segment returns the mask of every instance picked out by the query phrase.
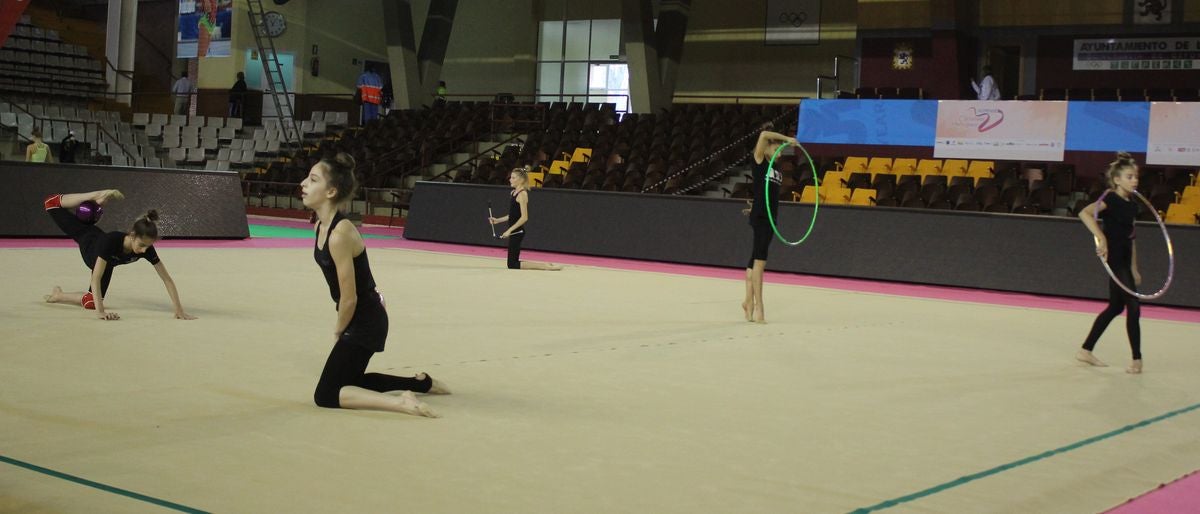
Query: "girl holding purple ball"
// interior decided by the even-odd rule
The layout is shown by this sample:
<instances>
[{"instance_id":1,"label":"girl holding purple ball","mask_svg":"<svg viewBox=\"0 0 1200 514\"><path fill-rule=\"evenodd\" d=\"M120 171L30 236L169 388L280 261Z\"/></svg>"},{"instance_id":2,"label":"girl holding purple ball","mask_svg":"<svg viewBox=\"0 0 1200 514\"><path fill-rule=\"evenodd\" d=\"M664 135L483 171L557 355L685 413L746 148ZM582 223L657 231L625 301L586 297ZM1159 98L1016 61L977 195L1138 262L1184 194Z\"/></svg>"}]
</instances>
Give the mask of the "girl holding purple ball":
<instances>
[{"instance_id":1,"label":"girl holding purple ball","mask_svg":"<svg viewBox=\"0 0 1200 514\"><path fill-rule=\"evenodd\" d=\"M152 264L165 285L175 309L175 318L186 320L197 319L183 311L174 282L156 253L153 244L158 240L157 211L152 209L137 220L129 232L114 231L106 233L94 225L102 213L104 204L110 201L124 199L123 194L116 190L103 190L85 193L51 195L44 202L45 210L64 233L78 243L85 265L92 270L88 292L65 292L57 286L43 299L49 303L77 304L88 310L95 310L99 320L120 320L118 313L106 311L103 302L111 279L113 267L137 261L143 257ZM93 295L98 290L101 294Z\"/></svg>"}]
</instances>

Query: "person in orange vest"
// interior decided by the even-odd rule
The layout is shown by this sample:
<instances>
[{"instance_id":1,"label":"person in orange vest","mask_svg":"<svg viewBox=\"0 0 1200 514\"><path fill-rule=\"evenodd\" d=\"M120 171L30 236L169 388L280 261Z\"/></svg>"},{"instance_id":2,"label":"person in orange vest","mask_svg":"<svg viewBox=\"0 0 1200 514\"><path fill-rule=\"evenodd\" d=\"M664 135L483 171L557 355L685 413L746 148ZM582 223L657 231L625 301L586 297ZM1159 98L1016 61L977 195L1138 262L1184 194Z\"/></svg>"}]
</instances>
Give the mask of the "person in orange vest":
<instances>
[{"instance_id":1,"label":"person in orange vest","mask_svg":"<svg viewBox=\"0 0 1200 514\"><path fill-rule=\"evenodd\" d=\"M376 74L372 66L367 65L358 79L356 86L361 100L362 108L362 124L378 118L380 105L382 102L382 95L383 83L379 75Z\"/></svg>"}]
</instances>

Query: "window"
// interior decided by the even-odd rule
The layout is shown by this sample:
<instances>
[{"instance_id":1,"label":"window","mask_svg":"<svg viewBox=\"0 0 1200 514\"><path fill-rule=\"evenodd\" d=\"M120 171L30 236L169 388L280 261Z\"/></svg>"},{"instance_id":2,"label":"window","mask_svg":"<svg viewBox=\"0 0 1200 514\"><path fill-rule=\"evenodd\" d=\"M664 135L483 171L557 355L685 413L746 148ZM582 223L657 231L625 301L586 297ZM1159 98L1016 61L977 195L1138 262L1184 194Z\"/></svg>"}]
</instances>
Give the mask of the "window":
<instances>
[{"instance_id":1,"label":"window","mask_svg":"<svg viewBox=\"0 0 1200 514\"><path fill-rule=\"evenodd\" d=\"M618 112L628 111L628 67L620 57L620 19L599 20L542 21L540 25L537 74L537 101L550 101L614 103Z\"/></svg>"}]
</instances>

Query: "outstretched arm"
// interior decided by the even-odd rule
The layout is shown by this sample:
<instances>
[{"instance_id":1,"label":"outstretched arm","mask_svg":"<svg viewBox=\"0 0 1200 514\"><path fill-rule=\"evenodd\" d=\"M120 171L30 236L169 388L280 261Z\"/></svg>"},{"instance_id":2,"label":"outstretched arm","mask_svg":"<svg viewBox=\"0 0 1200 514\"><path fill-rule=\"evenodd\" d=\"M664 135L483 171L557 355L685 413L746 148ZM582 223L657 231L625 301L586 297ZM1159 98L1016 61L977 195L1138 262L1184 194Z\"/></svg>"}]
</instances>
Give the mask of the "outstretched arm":
<instances>
[{"instance_id":1,"label":"outstretched arm","mask_svg":"<svg viewBox=\"0 0 1200 514\"><path fill-rule=\"evenodd\" d=\"M103 277L107 268L107 261L102 258L97 257L93 267L91 279L91 288L95 310L98 319L107 320L119 320L120 318L118 314L114 312L106 312L103 303L103 291L101 287Z\"/></svg>"},{"instance_id":2,"label":"outstretched arm","mask_svg":"<svg viewBox=\"0 0 1200 514\"><path fill-rule=\"evenodd\" d=\"M175 284L161 260L153 266L162 281L163 281L174 307L174 315L176 319L189 320L193 320L197 317L189 315L185 312L181 304Z\"/></svg>"}]
</instances>

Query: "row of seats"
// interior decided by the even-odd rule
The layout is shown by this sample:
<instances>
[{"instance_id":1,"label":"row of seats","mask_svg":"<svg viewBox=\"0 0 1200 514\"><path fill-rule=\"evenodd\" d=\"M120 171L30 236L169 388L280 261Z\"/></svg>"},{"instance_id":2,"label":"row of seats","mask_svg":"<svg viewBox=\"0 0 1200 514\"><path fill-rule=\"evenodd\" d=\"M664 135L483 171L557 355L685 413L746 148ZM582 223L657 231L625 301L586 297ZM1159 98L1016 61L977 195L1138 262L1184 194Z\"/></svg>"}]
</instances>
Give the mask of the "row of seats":
<instances>
[{"instance_id":1,"label":"row of seats","mask_svg":"<svg viewBox=\"0 0 1200 514\"><path fill-rule=\"evenodd\" d=\"M1022 100L1121 101L1200 101L1200 92L1196 87L1176 88L1166 88L1157 87L1153 88L1046 88L1040 89L1037 95L1017 97Z\"/></svg>"},{"instance_id":2,"label":"row of seats","mask_svg":"<svg viewBox=\"0 0 1200 514\"><path fill-rule=\"evenodd\" d=\"M1200 91L1195 87L1173 88L1157 88L1041 88L1037 94L1015 96L1016 100L1081 101L1200 101ZM837 99L925 99L925 94L922 88L872 87L859 87L852 91L837 91Z\"/></svg>"}]
</instances>

